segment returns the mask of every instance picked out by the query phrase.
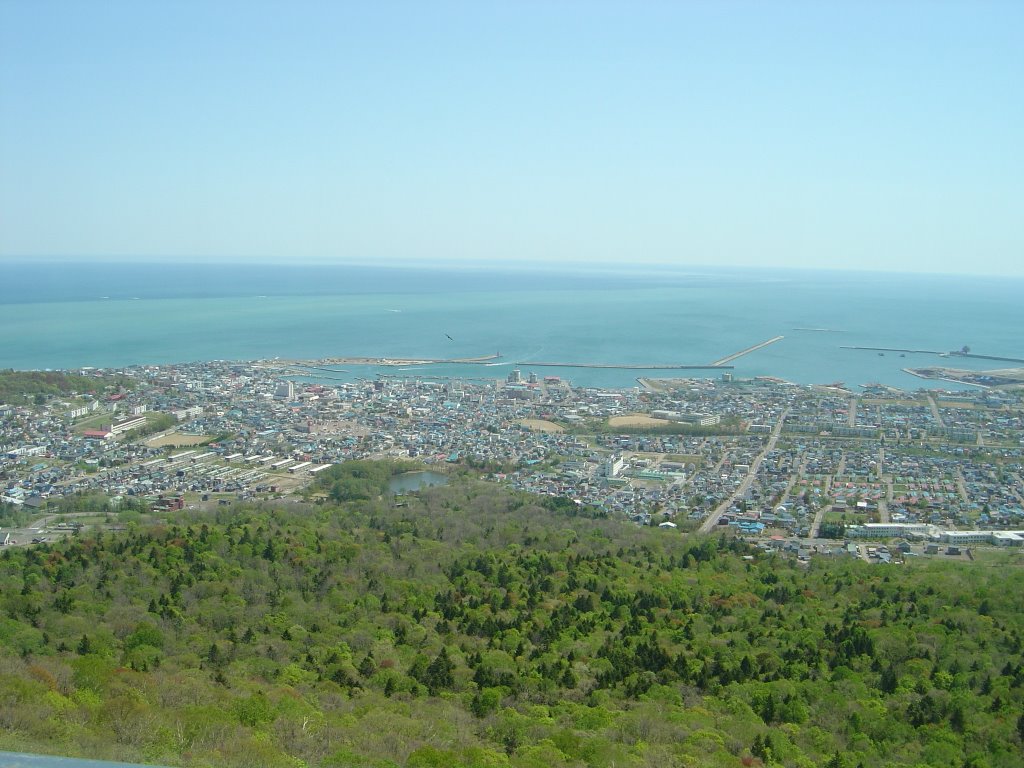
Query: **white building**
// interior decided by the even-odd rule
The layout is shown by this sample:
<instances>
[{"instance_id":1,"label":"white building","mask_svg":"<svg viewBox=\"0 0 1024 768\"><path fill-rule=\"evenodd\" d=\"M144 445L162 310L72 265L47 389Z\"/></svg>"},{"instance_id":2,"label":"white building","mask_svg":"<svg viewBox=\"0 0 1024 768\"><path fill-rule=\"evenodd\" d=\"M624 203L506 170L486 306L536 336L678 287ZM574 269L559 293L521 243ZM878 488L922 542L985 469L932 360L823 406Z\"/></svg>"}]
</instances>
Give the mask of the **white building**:
<instances>
[{"instance_id":1,"label":"white building","mask_svg":"<svg viewBox=\"0 0 1024 768\"><path fill-rule=\"evenodd\" d=\"M940 531L936 526L930 524L910 523L867 523L862 525L850 526L846 529L846 534L851 537L862 538L893 538L897 537L916 538L938 538Z\"/></svg>"},{"instance_id":2,"label":"white building","mask_svg":"<svg viewBox=\"0 0 1024 768\"><path fill-rule=\"evenodd\" d=\"M622 470L624 466L624 461L622 457L618 456L612 456L604 462L602 469L602 473L605 477L612 478L617 476Z\"/></svg>"},{"instance_id":3,"label":"white building","mask_svg":"<svg viewBox=\"0 0 1024 768\"><path fill-rule=\"evenodd\" d=\"M116 436L140 427L145 426L146 420L145 416L138 416L133 418L117 423L111 425L110 430L111 435Z\"/></svg>"}]
</instances>

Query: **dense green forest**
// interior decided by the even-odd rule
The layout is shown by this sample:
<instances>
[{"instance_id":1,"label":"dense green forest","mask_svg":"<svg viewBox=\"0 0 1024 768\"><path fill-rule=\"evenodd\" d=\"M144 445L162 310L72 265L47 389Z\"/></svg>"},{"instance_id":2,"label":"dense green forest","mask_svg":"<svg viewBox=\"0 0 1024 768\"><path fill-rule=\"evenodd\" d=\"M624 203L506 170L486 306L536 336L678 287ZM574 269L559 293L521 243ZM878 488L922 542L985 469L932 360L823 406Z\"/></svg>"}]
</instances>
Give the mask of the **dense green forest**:
<instances>
[{"instance_id":1,"label":"dense green forest","mask_svg":"<svg viewBox=\"0 0 1024 768\"><path fill-rule=\"evenodd\" d=\"M487 766L491 767L632 766L1021 766L1024 752L1024 574L1008 555L994 567L933 561L892 568L847 560L799 566L722 537L698 538L577 515L576 505L517 494L467 479L395 501L366 491L379 480L374 473L351 501L269 507L232 507L121 533L83 533L63 543L0 554L0 748L199 766Z\"/></svg>"},{"instance_id":2,"label":"dense green forest","mask_svg":"<svg viewBox=\"0 0 1024 768\"><path fill-rule=\"evenodd\" d=\"M102 393L112 386L116 387L131 388L134 384L129 378L122 376L106 376L101 378L54 371L17 371L8 369L0 371L0 403L13 404L22 404L34 401L41 403L51 396L66 396L70 394Z\"/></svg>"}]
</instances>

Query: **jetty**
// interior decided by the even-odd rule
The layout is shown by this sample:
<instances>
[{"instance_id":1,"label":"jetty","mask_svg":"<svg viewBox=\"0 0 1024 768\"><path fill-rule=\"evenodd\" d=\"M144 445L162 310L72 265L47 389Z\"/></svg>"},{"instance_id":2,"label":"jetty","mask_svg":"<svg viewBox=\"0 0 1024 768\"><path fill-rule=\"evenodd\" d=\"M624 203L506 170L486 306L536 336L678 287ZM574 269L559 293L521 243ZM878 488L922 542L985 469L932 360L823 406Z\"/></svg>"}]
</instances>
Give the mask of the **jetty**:
<instances>
[{"instance_id":1,"label":"jetty","mask_svg":"<svg viewBox=\"0 0 1024 768\"><path fill-rule=\"evenodd\" d=\"M786 337L779 335L730 355L714 362L708 367L719 368L724 368L726 365L734 360L763 348L775 343Z\"/></svg>"},{"instance_id":2,"label":"jetty","mask_svg":"<svg viewBox=\"0 0 1024 768\"><path fill-rule=\"evenodd\" d=\"M558 362L548 362L522 361L514 364L520 367L555 367L632 370L725 370L735 368L730 363L734 360L782 340L784 336L780 335L761 342L708 364L658 364L602 363Z\"/></svg>"},{"instance_id":3,"label":"jetty","mask_svg":"<svg viewBox=\"0 0 1024 768\"><path fill-rule=\"evenodd\" d=\"M968 358L987 360L1007 362L1024 363L1024 359L1020 358L1009 357L978 354L960 351L949 352L949 356Z\"/></svg>"},{"instance_id":4,"label":"jetty","mask_svg":"<svg viewBox=\"0 0 1024 768\"><path fill-rule=\"evenodd\" d=\"M294 365L295 368L307 370L311 370L324 371L332 373L347 373L351 372L347 369L331 368L322 366L303 364L299 363Z\"/></svg>"},{"instance_id":5,"label":"jetty","mask_svg":"<svg viewBox=\"0 0 1024 768\"><path fill-rule=\"evenodd\" d=\"M674 364L636 364L596 363L564 362L546 362L524 361L515 363L518 367L556 367L579 368L606 369L637 370L703 370L723 368L732 368L734 366L714 364L704 365Z\"/></svg>"},{"instance_id":6,"label":"jetty","mask_svg":"<svg viewBox=\"0 0 1024 768\"><path fill-rule=\"evenodd\" d=\"M1024 358L1020 358L972 353L961 350L956 350L947 352L932 350L858 346L840 346L841 349L861 350L868 351L925 354L935 355L943 357L955 357L1006 362L1024 363Z\"/></svg>"},{"instance_id":7,"label":"jetty","mask_svg":"<svg viewBox=\"0 0 1024 768\"><path fill-rule=\"evenodd\" d=\"M484 364L501 358L501 354L494 354L475 357L453 358L384 358L375 359L368 364L394 366L405 366L439 364ZM343 359L343 363L348 361Z\"/></svg>"},{"instance_id":8,"label":"jetty","mask_svg":"<svg viewBox=\"0 0 1024 768\"><path fill-rule=\"evenodd\" d=\"M840 348L845 349L866 351L885 352L911 353L918 354L928 354L944 356L951 353L922 349L896 348L883 347L853 346L841 345Z\"/></svg>"}]
</instances>

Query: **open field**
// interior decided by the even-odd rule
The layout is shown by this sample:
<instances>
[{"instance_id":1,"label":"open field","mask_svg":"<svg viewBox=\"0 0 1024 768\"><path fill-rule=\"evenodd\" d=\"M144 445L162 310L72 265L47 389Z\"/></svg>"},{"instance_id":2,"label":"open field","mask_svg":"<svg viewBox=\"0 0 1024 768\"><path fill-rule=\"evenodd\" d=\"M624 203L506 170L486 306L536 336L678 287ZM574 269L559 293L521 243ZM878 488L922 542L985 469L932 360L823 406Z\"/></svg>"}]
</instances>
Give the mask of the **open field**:
<instances>
[{"instance_id":1,"label":"open field","mask_svg":"<svg viewBox=\"0 0 1024 768\"><path fill-rule=\"evenodd\" d=\"M612 417L608 420L608 424L613 427L653 427L669 425L673 423L667 420L654 418L643 414L631 414L629 415Z\"/></svg>"},{"instance_id":2,"label":"open field","mask_svg":"<svg viewBox=\"0 0 1024 768\"><path fill-rule=\"evenodd\" d=\"M180 433L175 432L158 436L145 441L146 445L157 448L166 447L189 447L201 444L210 440L211 435L199 435Z\"/></svg>"},{"instance_id":3,"label":"open field","mask_svg":"<svg viewBox=\"0 0 1024 768\"><path fill-rule=\"evenodd\" d=\"M564 432L565 428L562 426L550 421L539 419L524 419L519 422L525 426L535 431L557 433Z\"/></svg>"},{"instance_id":4,"label":"open field","mask_svg":"<svg viewBox=\"0 0 1024 768\"><path fill-rule=\"evenodd\" d=\"M72 427L72 431L77 434L84 434L85 431L93 429L99 429L110 425L112 421L112 414L106 411L102 411L74 423Z\"/></svg>"}]
</instances>

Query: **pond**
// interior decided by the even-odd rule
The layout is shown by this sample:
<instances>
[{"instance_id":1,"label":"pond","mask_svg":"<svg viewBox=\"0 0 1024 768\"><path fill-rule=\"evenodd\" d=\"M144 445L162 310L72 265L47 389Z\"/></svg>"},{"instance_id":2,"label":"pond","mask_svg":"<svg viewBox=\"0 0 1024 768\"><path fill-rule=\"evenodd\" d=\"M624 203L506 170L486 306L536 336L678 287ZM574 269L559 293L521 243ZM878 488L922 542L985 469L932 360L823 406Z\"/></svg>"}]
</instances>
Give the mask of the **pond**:
<instances>
[{"instance_id":1,"label":"pond","mask_svg":"<svg viewBox=\"0 0 1024 768\"><path fill-rule=\"evenodd\" d=\"M426 471L416 471L403 473L392 478L388 484L389 492L400 495L406 493L418 491L424 488L448 484L448 477L438 472Z\"/></svg>"},{"instance_id":2,"label":"pond","mask_svg":"<svg viewBox=\"0 0 1024 768\"><path fill-rule=\"evenodd\" d=\"M34 754L0 752L0 765L4 768L144 768L141 764L76 759ZM147 768L158 768L153 765Z\"/></svg>"}]
</instances>

